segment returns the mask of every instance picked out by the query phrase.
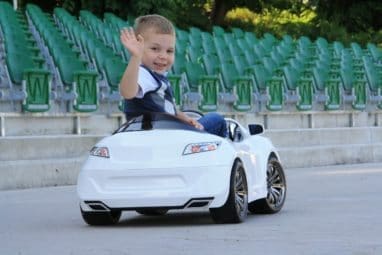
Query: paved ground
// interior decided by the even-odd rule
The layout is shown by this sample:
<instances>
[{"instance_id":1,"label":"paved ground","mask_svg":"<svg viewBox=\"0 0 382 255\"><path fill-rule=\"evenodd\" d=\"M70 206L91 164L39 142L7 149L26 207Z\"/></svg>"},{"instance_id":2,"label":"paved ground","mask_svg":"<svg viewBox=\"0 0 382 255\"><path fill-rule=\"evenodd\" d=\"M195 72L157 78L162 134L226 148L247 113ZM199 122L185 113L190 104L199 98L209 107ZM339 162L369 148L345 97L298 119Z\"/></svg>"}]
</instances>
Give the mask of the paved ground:
<instances>
[{"instance_id":1,"label":"paved ground","mask_svg":"<svg viewBox=\"0 0 382 255\"><path fill-rule=\"evenodd\" d=\"M350 254L355 255L382 254L382 164L359 165L287 170L288 188L287 200L283 210L277 215L250 215L245 223L228 225L214 225L206 210L188 211L171 211L168 215L161 217L140 216L134 212L125 212L119 225L108 227L89 227L82 221L78 208L78 203L74 186L0 192L0 255L7 255L67 255L81 255L174 254L220 254L279 254L283 255L310 254Z\"/></svg>"}]
</instances>

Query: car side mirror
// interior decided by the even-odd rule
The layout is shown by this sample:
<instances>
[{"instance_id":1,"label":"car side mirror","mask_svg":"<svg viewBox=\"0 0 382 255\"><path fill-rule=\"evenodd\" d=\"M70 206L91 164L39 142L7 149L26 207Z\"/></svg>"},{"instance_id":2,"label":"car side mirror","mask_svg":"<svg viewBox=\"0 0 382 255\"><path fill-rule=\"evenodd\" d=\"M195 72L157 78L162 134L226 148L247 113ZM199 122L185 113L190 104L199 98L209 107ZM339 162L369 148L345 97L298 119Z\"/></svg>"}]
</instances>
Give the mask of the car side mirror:
<instances>
[{"instance_id":1,"label":"car side mirror","mask_svg":"<svg viewBox=\"0 0 382 255\"><path fill-rule=\"evenodd\" d=\"M249 124L248 126L250 134L253 135L260 134L264 132L263 126L258 124Z\"/></svg>"}]
</instances>

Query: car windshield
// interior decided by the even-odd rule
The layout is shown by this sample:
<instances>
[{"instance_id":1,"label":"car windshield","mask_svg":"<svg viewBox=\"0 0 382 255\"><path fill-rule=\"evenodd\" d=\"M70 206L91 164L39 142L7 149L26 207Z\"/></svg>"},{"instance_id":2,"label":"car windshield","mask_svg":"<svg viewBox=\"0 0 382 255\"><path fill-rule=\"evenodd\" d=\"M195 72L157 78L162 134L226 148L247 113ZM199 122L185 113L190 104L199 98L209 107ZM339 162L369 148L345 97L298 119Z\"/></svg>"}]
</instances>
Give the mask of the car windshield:
<instances>
[{"instance_id":1,"label":"car windshield","mask_svg":"<svg viewBox=\"0 0 382 255\"><path fill-rule=\"evenodd\" d=\"M160 129L183 130L188 130L192 131L203 132L188 124L182 121L175 117L175 116L163 113L143 113L136 117L121 125L114 133L126 132L135 131L156 130Z\"/></svg>"}]
</instances>

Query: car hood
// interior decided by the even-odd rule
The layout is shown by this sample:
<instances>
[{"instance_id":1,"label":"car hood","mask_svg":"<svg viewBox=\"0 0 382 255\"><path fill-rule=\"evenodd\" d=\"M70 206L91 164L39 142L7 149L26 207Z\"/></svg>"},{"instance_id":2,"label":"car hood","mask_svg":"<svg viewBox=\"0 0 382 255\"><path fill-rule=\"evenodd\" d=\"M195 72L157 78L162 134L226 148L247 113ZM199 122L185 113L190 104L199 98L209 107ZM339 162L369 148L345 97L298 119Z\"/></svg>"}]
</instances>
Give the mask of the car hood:
<instances>
[{"instance_id":1,"label":"car hood","mask_svg":"<svg viewBox=\"0 0 382 255\"><path fill-rule=\"evenodd\" d=\"M200 132L179 130L152 130L148 131L121 132L105 138L96 145L100 147L104 146L109 149L110 159L117 162L122 161L130 163L135 163L148 164L160 162L166 164L166 162L170 164L174 161L180 161L198 159L202 163L202 158L206 158L217 163L218 162L222 162L221 155L222 148L227 146L232 148L226 140L218 136ZM220 140L221 144L217 150L212 152L197 153L190 155L183 155L184 150L187 145L192 143L211 142L215 142Z\"/></svg>"}]
</instances>

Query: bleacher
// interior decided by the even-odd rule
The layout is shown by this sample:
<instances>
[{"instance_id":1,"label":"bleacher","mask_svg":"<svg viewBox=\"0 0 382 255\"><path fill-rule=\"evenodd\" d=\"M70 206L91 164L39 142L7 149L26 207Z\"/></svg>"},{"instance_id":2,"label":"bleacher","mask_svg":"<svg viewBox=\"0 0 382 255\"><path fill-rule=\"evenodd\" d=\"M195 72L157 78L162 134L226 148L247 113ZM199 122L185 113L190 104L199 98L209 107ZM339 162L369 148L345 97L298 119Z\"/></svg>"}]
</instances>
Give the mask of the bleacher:
<instances>
[{"instance_id":1,"label":"bleacher","mask_svg":"<svg viewBox=\"0 0 382 255\"><path fill-rule=\"evenodd\" d=\"M324 37L313 40L304 36L294 39L288 34L279 39L269 33L260 36L238 28L224 29L215 25L210 33L194 27L177 30L176 60L168 76L172 83L177 105L182 109L195 109L203 112L216 111L238 120L243 124L258 123L265 127L265 135L271 138L280 151L285 167L303 167L351 163L380 162L382 158L382 50L370 42L364 49L354 41L348 48L338 41L328 42ZM120 95L118 90L119 82L129 59L129 53L123 47L119 39L119 30L132 24L110 13L105 13L102 19L83 9L77 18L61 8L55 8L53 14L43 12L37 5L28 4L23 11L15 11L9 3L0 1L0 152L0 189L67 184L75 183L77 173L86 156L87 150L99 139L115 130L124 120Z\"/></svg>"},{"instance_id":2,"label":"bleacher","mask_svg":"<svg viewBox=\"0 0 382 255\"><path fill-rule=\"evenodd\" d=\"M236 28L226 31L215 25L211 33L192 26L187 30L177 29L176 61L169 75L174 87L177 104L182 108L194 108L205 112L210 111L229 112L306 111L322 111L345 110L365 111L382 109L382 50L370 43L364 49L354 41L348 48L340 42L330 42L321 37L313 41L307 37L303 36L295 40L287 35L279 39L268 33L259 38L253 33ZM30 112L80 112L109 113L121 112L122 106L118 88L118 84L129 57L129 53L122 45L119 39L119 30L129 25L128 21L123 20L111 13L105 13L103 20L86 10L81 11L79 17L72 16L64 9L56 7L53 14L44 13L37 5L28 4L25 11L14 11L10 3L0 2L1 39L2 37L1 55L5 60L1 64L2 84L0 89L2 106L9 111Z\"/></svg>"},{"instance_id":3,"label":"bleacher","mask_svg":"<svg viewBox=\"0 0 382 255\"><path fill-rule=\"evenodd\" d=\"M118 83L126 64L126 60L121 57L122 48L117 30L111 31L111 25L116 23L111 19L104 19L111 23L98 22L90 24L89 19L94 18L90 12L81 11L81 22L63 9L56 8L53 15L44 12L36 5L28 4L25 12L15 11L9 3L1 2L0 7L2 48L0 52L5 60L1 66L2 81L1 92L2 108L9 112L45 112L49 113L90 112L108 113L119 110L121 99L118 90ZM107 39L107 30L114 38L111 45ZM100 26L98 30L93 30L96 26ZM101 35L99 31L105 31ZM119 48L115 45L119 43Z\"/></svg>"}]
</instances>

